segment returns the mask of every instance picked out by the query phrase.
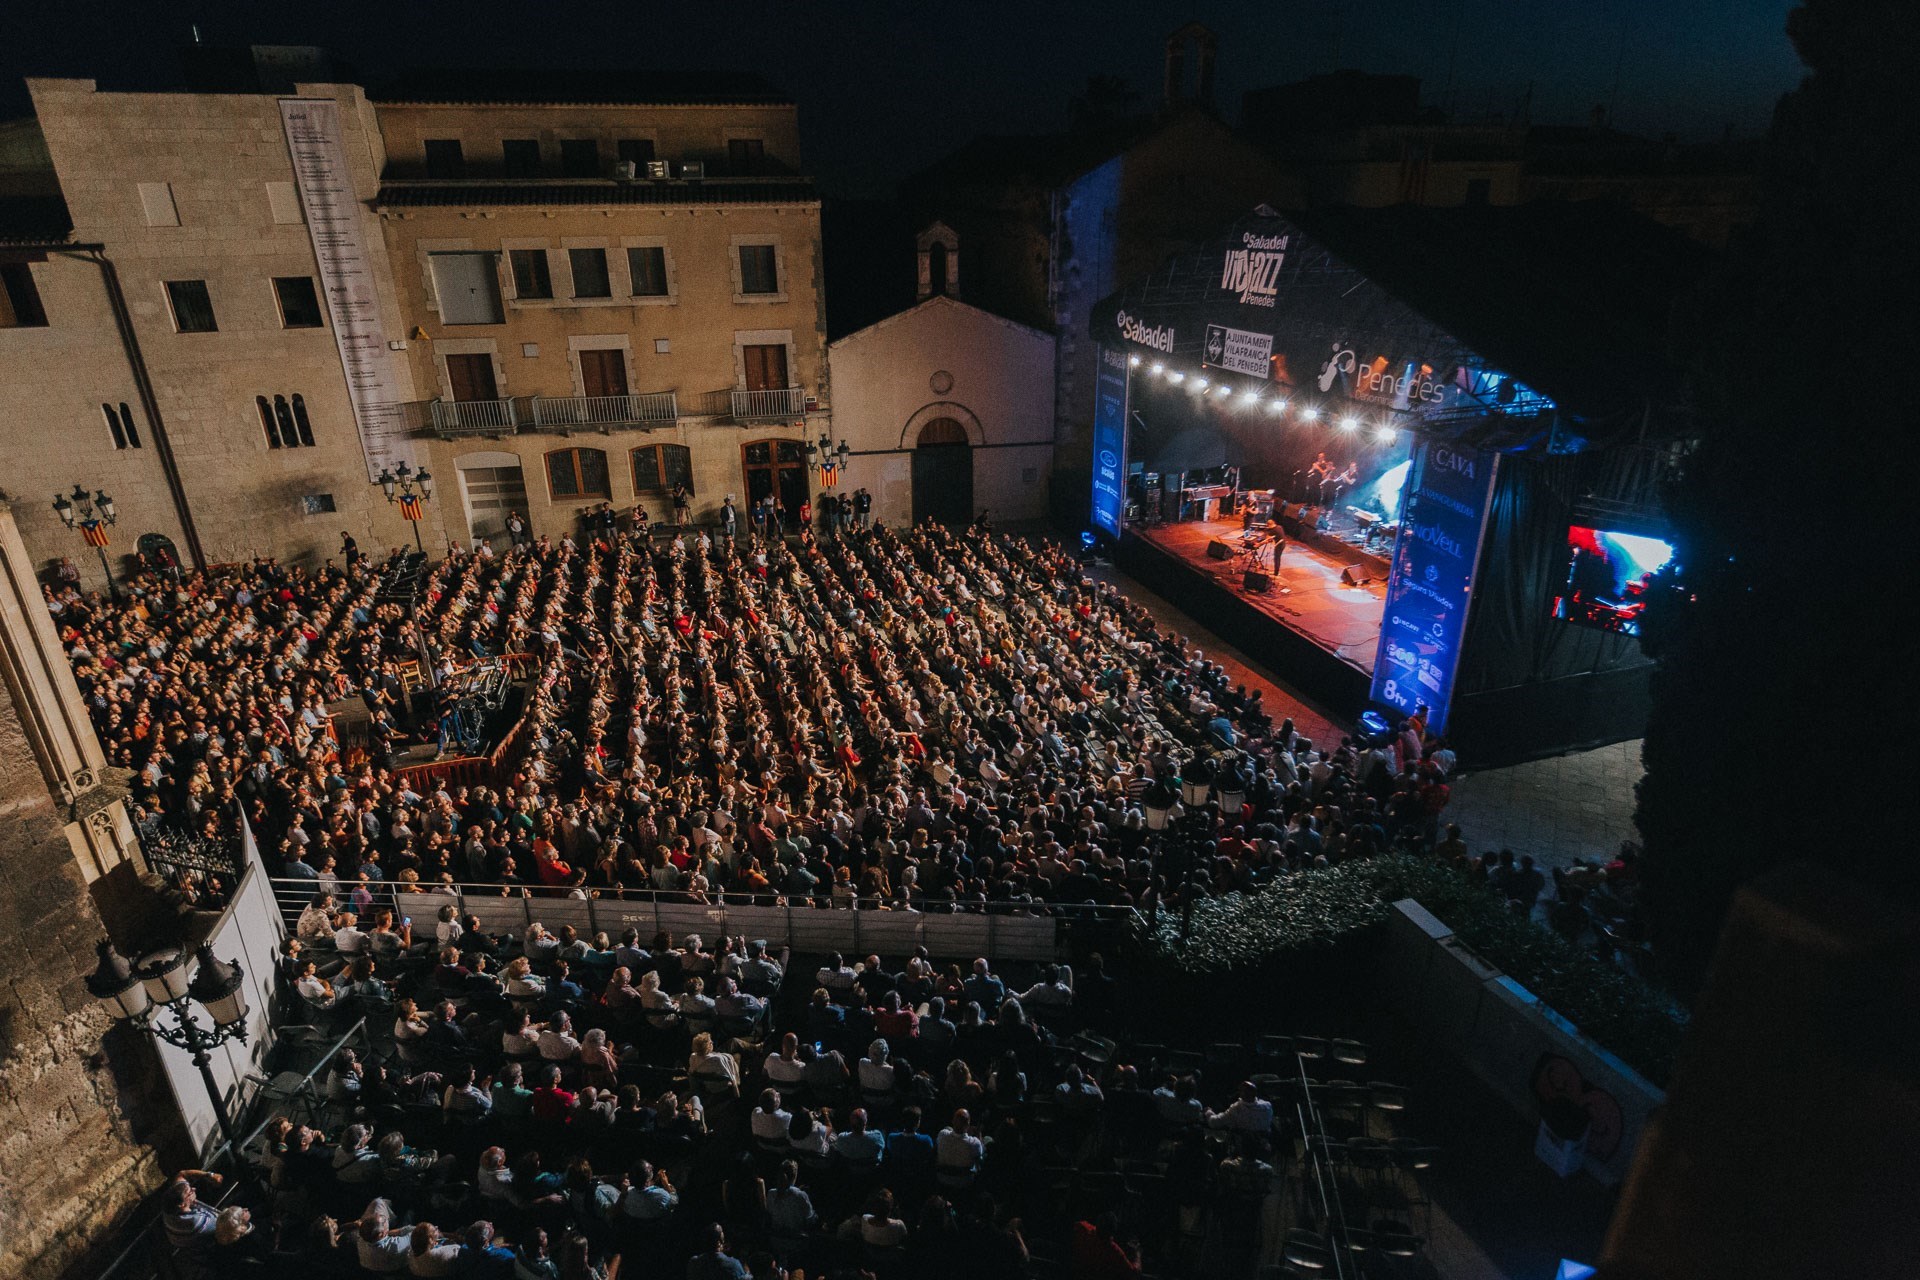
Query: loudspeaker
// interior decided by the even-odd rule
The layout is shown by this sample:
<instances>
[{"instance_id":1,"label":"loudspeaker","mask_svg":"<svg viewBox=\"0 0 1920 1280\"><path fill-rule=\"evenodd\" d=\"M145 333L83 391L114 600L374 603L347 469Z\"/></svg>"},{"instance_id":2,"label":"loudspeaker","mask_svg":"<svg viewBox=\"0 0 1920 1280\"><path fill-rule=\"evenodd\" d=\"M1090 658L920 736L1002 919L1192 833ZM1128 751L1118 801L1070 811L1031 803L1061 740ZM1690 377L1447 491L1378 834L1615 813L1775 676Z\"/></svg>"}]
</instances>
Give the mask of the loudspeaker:
<instances>
[{"instance_id":1,"label":"loudspeaker","mask_svg":"<svg viewBox=\"0 0 1920 1280\"><path fill-rule=\"evenodd\" d=\"M1243 576L1243 585L1245 590L1257 593L1269 590L1271 579L1269 575L1257 570L1246 570Z\"/></svg>"},{"instance_id":2,"label":"loudspeaker","mask_svg":"<svg viewBox=\"0 0 1920 1280\"><path fill-rule=\"evenodd\" d=\"M1348 586L1361 586L1367 580L1364 575L1357 574L1352 566L1343 567L1340 577L1342 584Z\"/></svg>"},{"instance_id":3,"label":"loudspeaker","mask_svg":"<svg viewBox=\"0 0 1920 1280\"><path fill-rule=\"evenodd\" d=\"M1206 552L1208 558L1219 560L1229 560L1234 554L1232 547L1226 542L1213 538L1209 543Z\"/></svg>"}]
</instances>

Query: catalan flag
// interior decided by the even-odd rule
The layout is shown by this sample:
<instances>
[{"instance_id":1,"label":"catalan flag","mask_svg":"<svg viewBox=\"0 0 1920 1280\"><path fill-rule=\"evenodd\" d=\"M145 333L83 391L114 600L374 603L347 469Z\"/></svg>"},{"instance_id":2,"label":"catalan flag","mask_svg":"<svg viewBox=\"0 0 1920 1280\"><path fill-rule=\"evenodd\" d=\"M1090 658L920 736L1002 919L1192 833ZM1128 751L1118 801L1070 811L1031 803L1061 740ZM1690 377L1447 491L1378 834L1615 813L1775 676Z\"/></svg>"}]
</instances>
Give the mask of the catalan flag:
<instances>
[{"instance_id":1,"label":"catalan flag","mask_svg":"<svg viewBox=\"0 0 1920 1280\"><path fill-rule=\"evenodd\" d=\"M422 499L417 495L407 495L399 498L398 503L402 517L409 521L416 522L423 520L423 508Z\"/></svg>"},{"instance_id":2,"label":"catalan flag","mask_svg":"<svg viewBox=\"0 0 1920 1280\"><path fill-rule=\"evenodd\" d=\"M828 489L836 487L839 479L841 467L837 460L822 461L819 466L821 486Z\"/></svg>"},{"instance_id":3,"label":"catalan flag","mask_svg":"<svg viewBox=\"0 0 1920 1280\"><path fill-rule=\"evenodd\" d=\"M97 520L83 521L80 527L85 541L88 545L98 548L106 548L109 544L109 537L108 528L104 521Z\"/></svg>"}]
</instances>

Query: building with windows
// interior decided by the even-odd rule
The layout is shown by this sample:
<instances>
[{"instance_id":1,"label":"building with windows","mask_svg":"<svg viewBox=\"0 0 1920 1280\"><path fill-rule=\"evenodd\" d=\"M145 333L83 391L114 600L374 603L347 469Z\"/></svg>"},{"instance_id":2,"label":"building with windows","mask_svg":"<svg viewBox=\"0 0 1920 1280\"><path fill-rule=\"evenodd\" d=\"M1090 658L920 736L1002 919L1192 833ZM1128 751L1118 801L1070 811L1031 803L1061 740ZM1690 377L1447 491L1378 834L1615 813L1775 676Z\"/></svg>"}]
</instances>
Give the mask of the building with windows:
<instances>
[{"instance_id":1,"label":"building with windows","mask_svg":"<svg viewBox=\"0 0 1920 1280\"><path fill-rule=\"evenodd\" d=\"M791 509L810 493L800 442L828 426L818 198L799 170L797 117L793 104L754 77L555 77L515 74L416 77L375 92L387 162L376 205L402 302L413 381L423 394L412 418L437 476L450 537L499 536L508 509L526 510L536 531L571 529L579 511L604 501L664 518L676 483L692 488L696 519L712 516L731 492L741 504L776 488Z\"/></svg>"},{"instance_id":2,"label":"building with windows","mask_svg":"<svg viewBox=\"0 0 1920 1280\"><path fill-rule=\"evenodd\" d=\"M30 80L35 117L0 127L0 379L9 389L0 454L25 541L43 565L70 555L96 586L99 562L50 504L77 484L112 495L119 515L107 554L117 573L137 546L163 540L183 565L266 555L312 562L336 553L344 530L369 551L409 543L412 531L375 479L400 461L428 469L436 480L419 529L430 546L501 533L508 509L523 509L538 533L574 529L578 511L602 501L664 517L675 484L691 488L698 517L776 489L794 509L811 490L802 441L828 429L818 200L800 170L795 106L759 79L733 76L420 76L369 91L305 78L327 73L319 50L254 50L241 72L222 62L217 92L116 92L85 80Z\"/></svg>"}]
</instances>

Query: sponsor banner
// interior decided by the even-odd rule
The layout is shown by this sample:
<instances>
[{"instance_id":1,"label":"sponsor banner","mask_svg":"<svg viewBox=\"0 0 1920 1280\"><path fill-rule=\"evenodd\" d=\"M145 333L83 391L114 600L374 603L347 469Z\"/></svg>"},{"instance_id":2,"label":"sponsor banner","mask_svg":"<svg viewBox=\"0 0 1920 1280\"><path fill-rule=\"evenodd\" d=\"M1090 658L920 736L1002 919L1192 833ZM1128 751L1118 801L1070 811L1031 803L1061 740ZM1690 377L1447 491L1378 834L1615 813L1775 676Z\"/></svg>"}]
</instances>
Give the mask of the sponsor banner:
<instances>
[{"instance_id":1,"label":"sponsor banner","mask_svg":"<svg viewBox=\"0 0 1920 1280\"><path fill-rule=\"evenodd\" d=\"M1122 338L1165 354L1172 354L1175 342L1175 328L1170 325L1156 325L1131 315L1122 309L1116 316L1116 325Z\"/></svg>"},{"instance_id":2,"label":"sponsor banner","mask_svg":"<svg viewBox=\"0 0 1920 1280\"><path fill-rule=\"evenodd\" d=\"M1227 249L1223 256L1219 289L1234 295L1240 304L1271 309L1276 303L1279 278L1290 239L1290 235L1263 235L1250 231L1242 233L1239 246Z\"/></svg>"},{"instance_id":3,"label":"sponsor banner","mask_svg":"<svg viewBox=\"0 0 1920 1280\"><path fill-rule=\"evenodd\" d=\"M1269 377L1274 336L1218 325L1207 325L1204 363L1212 366L1265 379Z\"/></svg>"},{"instance_id":4,"label":"sponsor banner","mask_svg":"<svg viewBox=\"0 0 1920 1280\"><path fill-rule=\"evenodd\" d=\"M1095 526L1117 539L1121 532L1125 496L1128 377L1128 354L1121 350L1101 346L1097 348L1096 402L1093 422L1092 519Z\"/></svg>"},{"instance_id":5,"label":"sponsor banner","mask_svg":"<svg viewBox=\"0 0 1920 1280\"><path fill-rule=\"evenodd\" d=\"M339 118L339 105L331 99L280 99L283 127L362 446L370 482L399 462L414 461L379 311L374 255L368 241L364 207L354 191Z\"/></svg>"},{"instance_id":6,"label":"sponsor banner","mask_svg":"<svg viewBox=\"0 0 1920 1280\"><path fill-rule=\"evenodd\" d=\"M1401 524L1394 551L1371 694L1373 700L1405 715L1426 704L1430 731L1444 734L1499 455L1464 450L1422 439L1416 446L1401 506Z\"/></svg>"},{"instance_id":7,"label":"sponsor banner","mask_svg":"<svg viewBox=\"0 0 1920 1280\"><path fill-rule=\"evenodd\" d=\"M1331 392L1337 387L1351 399L1387 405L1403 411L1423 406L1438 406L1448 401L1451 392L1457 398L1458 386L1435 376L1431 366L1415 361L1394 362L1381 355L1362 360L1357 354L1357 347L1335 342L1329 356L1322 362L1317 380L1318 389L1323 393Z\"/></svg>"}]
</instances>

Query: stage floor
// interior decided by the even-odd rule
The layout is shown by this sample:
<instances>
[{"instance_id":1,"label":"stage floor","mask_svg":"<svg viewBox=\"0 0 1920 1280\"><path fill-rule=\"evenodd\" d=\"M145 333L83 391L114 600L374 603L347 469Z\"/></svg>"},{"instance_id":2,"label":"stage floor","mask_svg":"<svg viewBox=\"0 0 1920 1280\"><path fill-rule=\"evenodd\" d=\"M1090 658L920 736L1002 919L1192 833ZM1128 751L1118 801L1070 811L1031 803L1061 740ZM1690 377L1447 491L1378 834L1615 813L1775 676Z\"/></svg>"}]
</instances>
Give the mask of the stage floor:
<instances>
[{"instance_id":1,"label":"stage floor","mask_svg":"<svg viewBox=\"0 0 1920 1280\"><path fill-rule=\"evenodd\" d=\"M1270 589L1261 594L1243 589L1244 562L1238 558L1214 561L1205 555L1209 542L1217 538L1238 549L1242 532L1239 520L1182 522L1146 528L1131 526L1129 532L1179 561L1191 571L1207 576L1263 614L1370 676L1374 667L1384 605L1384 583L1345 587L1340 572L1349 566L1297 541L1290 541Z\"/></svg>"}]
</instances>

